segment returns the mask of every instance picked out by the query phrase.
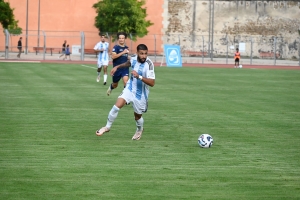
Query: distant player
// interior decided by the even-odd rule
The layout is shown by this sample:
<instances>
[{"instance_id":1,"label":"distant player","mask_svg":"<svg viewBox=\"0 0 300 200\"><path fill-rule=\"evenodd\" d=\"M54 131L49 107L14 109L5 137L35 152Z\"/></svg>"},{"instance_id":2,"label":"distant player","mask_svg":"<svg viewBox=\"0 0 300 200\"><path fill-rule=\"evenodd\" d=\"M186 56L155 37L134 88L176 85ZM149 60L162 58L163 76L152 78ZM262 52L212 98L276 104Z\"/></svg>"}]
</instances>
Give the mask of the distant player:
<instances>
[{"instance_id":1,"label":"distant player","mask_svg":"<svg viewBox=\"0 0 300 200\"><path fill-rule=\"evenodd\" d=\"M237 48L234 56L235 64L234 68L238 68L239 67L240 55L239 49Z\"/></svg>"},{"instance_id":2,"label":"distant player","mask_svg":"<svg viewBox=\"0 0 300 200\"><path fill-rule=\"evenodd\" d=\"M119 32L118 34L117 32L118 44L113 47L112 51L113 67L127 62L130 58L128 54L129 52L128 48L125 44L125 39L127 38L127 34L124 32ZM125 87L128 80L129 74L129 69L127 68L119 68L114 74L112 78L112 83L109 87L107 91L107 95L109 96L111 94L112 90L118 87L118 83L120 80L122 78L124 86Z\"/></svg>"},{"instance_id":3,"label":"distant player","mask_svg":"<svg viewBox=\"0 0 300 200\"><path fill-rule=\"evenodd\" d=\"M100 53L98 54L97 69L97 77L96 81L99 82L100 80L100 75L102 67L103 67L103 74L104 72L103 79L103 84L106 85L107 77L107 69L109 61L108 51L109 47L109 43L107 42L104 34L101 34L101 40L100 42L96 44L94 48L95 52Z\"/></svg>"},{"instance_id":4,"label":"distant player","mask_svg":"<svg viewBox=\"0 0 300 200\"><path fill-rule=\"evenodd\" d=\"M138 140L142 137L144 121L142 114L146 112L148 108L148 102L150 87L153 87L155 84L155 75L153 62L147 57L148 51L147 45L142 44L137 45L137 56L132 57L131 59L124 63L116 66L111 70L111 75L115 75L119 69L127 69L131 66L131 77L120 95L117 100L115 104L109 112L107 122L106 124L107 125L96 131L96 135L99 136L103 135L105 132L109 132L111 127L113 123L117 117L119 111L125 104L132 103L133 110L137 128L135 133L132 138L132 140Z\"/></svg>"}]
</instances>

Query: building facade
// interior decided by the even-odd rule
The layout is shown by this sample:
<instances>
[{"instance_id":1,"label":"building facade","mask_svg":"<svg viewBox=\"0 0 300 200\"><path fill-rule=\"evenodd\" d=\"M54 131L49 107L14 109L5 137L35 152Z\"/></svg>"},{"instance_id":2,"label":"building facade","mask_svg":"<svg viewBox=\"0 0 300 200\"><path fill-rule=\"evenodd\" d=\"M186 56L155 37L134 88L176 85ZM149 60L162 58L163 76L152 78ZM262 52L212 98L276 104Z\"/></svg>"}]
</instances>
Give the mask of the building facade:
<instances>
[{"instance_id":1,"label":"building facade","mask_svg":"<svg viewBox=\"0 0 300 200\"><path fill-rule=\"evenodd\" d=\"M215 55L221 56L233 52L235 48L242 44L244 55L249 56L260 57L262 54L271 56L275 54L282 58L291 58L299 56L300 1L279 1L213 0L146 0L147 15L147 19L155 24L148 28L149 34L135 42L128 40L132 49L139 43L146 43L151 51L155 51L160 55L163 51L163 44L180 44L182 53L188 55L192 52L208 52L209 50ZM99 0L66 0L62 1L55 0L51 1L39 0L8 0L14 10L15 18L19 21L19 25L23 30L23 35L27 34L27 40L28 50L31 51L34 46L41 46L44 42L44 36L47 36L46 46L60 47L64 40L67 40L70 45L80 45L80 36L81 32L85 32L85 48L93 48L94 44L99 41L98 31L94 24L96 13L91 6ZM17 44L18 36L12 38L12 45Z\"/></svg>"}]
</instances>

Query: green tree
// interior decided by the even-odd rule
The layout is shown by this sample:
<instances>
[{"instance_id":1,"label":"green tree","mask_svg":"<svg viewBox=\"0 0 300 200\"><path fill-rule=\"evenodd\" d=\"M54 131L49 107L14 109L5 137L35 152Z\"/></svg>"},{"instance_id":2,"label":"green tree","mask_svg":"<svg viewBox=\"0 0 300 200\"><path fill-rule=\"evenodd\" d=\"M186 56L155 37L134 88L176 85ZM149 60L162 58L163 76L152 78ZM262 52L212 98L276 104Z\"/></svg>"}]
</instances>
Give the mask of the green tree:
<instances>
[{"instance_id":1,"label":"green tree","mask_svg":"<svg viewBox=\"0 0 300 200\"><path fill-rule=\"evenodd\" d=\"M3 28L3 29L7 29L13 34L20 34L22 33L22 29L19 27L18 26L18 20L15 20L15 18L13 12L14 9L11 8L9 2L5 2L4 0L0 0L0 22Z\"/></svg>"},{"instance_id":2,"label":"green tree","mask_svg":"<svg viewBox=\"0 0 300 200\"><path fill-rule=\"evenodd\" d=\"M124 31L124 32L132 34L132 38L134 41L138 37L142 37L148 34L147 28L154 24L149 20L145 19L147 15L145 5L145 0L100 0L92 6L96 9L97 16L95 18L95 25L99 30L101 32L116 33L120 31ZM114 34L112 38L115 38Z\"/></svg>"}]
</instances>

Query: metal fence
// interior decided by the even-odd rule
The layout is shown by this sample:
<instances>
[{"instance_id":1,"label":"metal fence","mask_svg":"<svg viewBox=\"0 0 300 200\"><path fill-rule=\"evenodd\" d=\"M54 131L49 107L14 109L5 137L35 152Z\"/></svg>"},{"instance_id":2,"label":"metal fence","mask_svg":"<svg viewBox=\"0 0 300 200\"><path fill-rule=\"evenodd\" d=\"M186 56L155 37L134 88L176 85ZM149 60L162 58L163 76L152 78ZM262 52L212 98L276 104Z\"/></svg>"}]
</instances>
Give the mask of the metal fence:
<instances>
[{"instance_id":1,"label":"metal fence","mask_svg":"<svg viewBox=\"0 0 300 200\"><path fill-rule=\"evenodd\" d=\"M232 64L235 51L238 47L241 54L241 60L243 64L258 64L279 65L283 64L292 65L300 65L300 38L286 38L282 36L267 36L229 35L214 35L214 44L209 44L209 35L182 35L178 34L158 35L148 35L133 41L134 35L129 34L125 44L129 47L130 53L134 54L137 45L143 43L147 45L149 50L148 53L153 58L155 62L161 62L163 58L163 44L176 45L180 45L183 63L200 63L198 64L213 63ZM28 34L16 35L10 34L7 29L0 32L0 40L5 42L0 44L0 55L5 59L17 59L17 42L21 36L23 39L23 48L25 56L21 59L48 60L59 59L58 56L61 55L63 41L64 43L65 39L70 46L72 60L96 60L97 56L93 49L96 43L100 41L100 37L98 32L82 32L40 31L28 31ZM109 52L111 52L112 48L116 43L113 39L114 33L106 33L108 42L110 43ZM209 48L209 45L213 46L213 49Z\"/></svg>"}]
</instances>

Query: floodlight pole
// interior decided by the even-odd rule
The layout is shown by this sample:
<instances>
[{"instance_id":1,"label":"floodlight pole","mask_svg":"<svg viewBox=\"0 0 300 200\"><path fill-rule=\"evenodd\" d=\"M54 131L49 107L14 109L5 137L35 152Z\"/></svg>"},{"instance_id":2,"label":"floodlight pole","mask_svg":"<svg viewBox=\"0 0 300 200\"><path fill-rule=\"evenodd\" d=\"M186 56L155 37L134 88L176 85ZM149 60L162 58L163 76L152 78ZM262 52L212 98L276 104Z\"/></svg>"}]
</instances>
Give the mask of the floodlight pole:
<instances>
[{"instance_id":1,"label":"floodlight pole","mask_svg":"<svg viewBox=\"0 0 300 200\"><path fill-rule=\"evenodd\" d=\"M38 5L38 39L37 44L38 50L39 52L39 44L40 40L39 42L40 38L40 0L39 0Z\"/></svg>"},{"instance_id":2,"label":"floodlight pole","mask_svg":"<svg viewBox=\"0 0 300 200\"><path fill-rule=\"evenodd\" d=\"M26 13L26 35L25 50L25 54L27 54L28 48L28 0L27 0Z\"/></svg>"}]
</instances>

